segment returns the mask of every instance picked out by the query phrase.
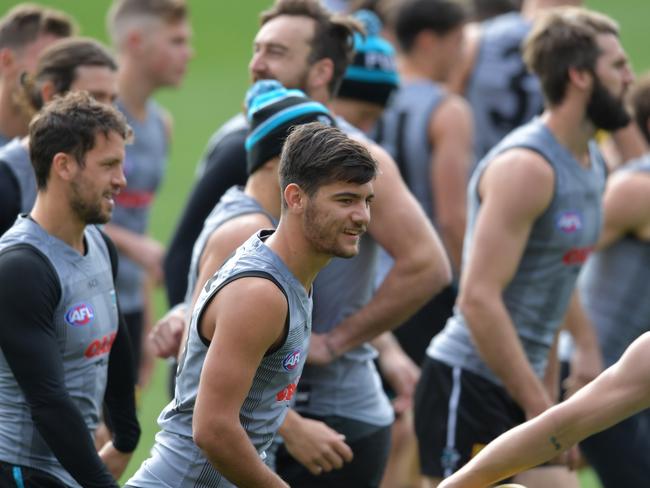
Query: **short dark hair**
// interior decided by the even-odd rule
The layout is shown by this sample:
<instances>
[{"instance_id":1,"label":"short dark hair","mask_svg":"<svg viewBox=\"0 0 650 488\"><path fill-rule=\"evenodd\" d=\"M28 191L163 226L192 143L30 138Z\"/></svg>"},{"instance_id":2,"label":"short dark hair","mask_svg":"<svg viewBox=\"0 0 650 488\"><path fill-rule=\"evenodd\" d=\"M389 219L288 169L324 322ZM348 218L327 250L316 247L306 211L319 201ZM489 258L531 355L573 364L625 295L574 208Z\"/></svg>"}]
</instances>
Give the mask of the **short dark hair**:
<instances>
[{"instance_id":1,"label":"short dark hair","mask_svg":"<svg viewBox=\"0 0 650 488\"><path fill-rule=\"evenodd\" d=\"M305 16L315 21L314 37L311 41L311 50L308 61L312 64L322 59L331 59L334 65L334 73L329 85L330 95L334 96L338 90L344 74L354 55L354 32L363 33L362 26L351 17L333 14L328 10L317 0L277 0L271 8L261 13L260 20L262 26L274 18L285 15L290 16Z\"/></svg>"},{"instance_id":2,"label":"short dark hair","mask_svg":"<svg viewBox=\"0 0 650 488\"><path fill-rule=\"evenodd\" d=\"M75 34L77 30L76 22L68 15L60 11L34 4L19 4L4 15L0 20L0 48L20 49L25 47L36 40L39 36L48 34L58 37L68 37Z\"/></svg>"},{"instance_id":3,"label":"short dark hair","mask_svg":"<svg viewBox=\"0 0 650 488\"><path fill-rule=\"evenodd\" d=\"M128 125L124 116L114 107L97 102L87 92L70 92L64 96L56 98L45 106L32 120L29 126L29 148L30 156L35 172L38 189L46 189L53 158L58 153L72 154L80 166L84 166L86 153L93 149L98 133L107 136L114 131L127 141L131 136L131 129Z\"/></svg>"},{"instance_id":4,"label":"short dark hair","mask_svg":"<svg viewBox=\"0 0 650 488\"><path fill-rule=\"evenodd\" d=\"M41 96L41 85L46 81L52 82L55 89L55 94L63 94L69 91L77 76L76 69L81 66L95 66L106 67L113 71L117 71L117 65L113 57L105 47L96 40L88 38L73 37L55 42L40 54L34 75L25 75L22 80L25 102L30 112L35 112L41 109L43 105L43 100Z\"/></svg>"},{"instance_id":5,"label":"short dark hair","mask_svg":"<svg viewBox=\"0 0 650 488\"><path fill-rule=\"evenodd\" d=\"M407 0L399 6L396 14L395 27L396 36L401 49L406 52L410 51L413 47L417 36L423 31L432 31L437 35L444 35L453 30L462 26L467 16L466 10L458 0Z\"/></svg>"},{"instance_id":6,"label":"short dark hair","mask_svg":"<svg viewBox=\"0 0 650 488\"><path fill-rule=\"evenodd\" d=\"M534 22L533 27L523 45L523 57L528 69L539 77L545 98L550 105L557 105L563 101L566 91L570 69L587 70L594 70L598 58L602 53L597 41L597 36L604 34L619 36L618 25L614 20L600 13L577 7L561 7L549 10Z\"/></svg>"},{"instance_id":7,"label":"short dark hair","mask_svg":"<svg viewBox=\"0 0 650 488\"><path fill-rule=\"evenodd\" d=\"M279 167L280 184L282 191L290 184L295 183L310 197L314 195L320 187L336 182L346 182L358 184L364 184L375 178L377 171L377 163L364 146L358 142L351 139L339 129L316 122L296 126L287 138L283 147ZM283 201L283 207L287 204Z\"/></svg>"},{"instance_id":8,"label":"short dark hair","mask_svg":"<svg viewBox=\"0 0 650 488\"><path fill-rule=\"evenodd\" d=\"M151 18L169 24L175 24L186 19L189 13L189 9L185 0L114 0L107 14L107 28L114 45L119 45L128 29L131 20L139 22L144 18Z\"/></svg>"},{"instance_id":9,"label":"short dark hair","mask_svg":"<svg viewBox=\"0 0 650 488\"><path fill-rule=\"evenodd\" d=\"M521 0L473 0L471 3L472 19L476 21L481 21L510 12L520 10L521 6Z\"/></svg>"},{"instance_id":10,"label":"short dark hair","mask_svg":"<svg viewBox=\"0 0 650 488\"><path fill-rule=\"evenodd\" d=\"M643 134L647 142L650 143L650 132L647 124L650 122L650 73L647 73L637 79L631 91L629 99L631 104L634 117L636 123Z\"/></svg>"}]
</instances>

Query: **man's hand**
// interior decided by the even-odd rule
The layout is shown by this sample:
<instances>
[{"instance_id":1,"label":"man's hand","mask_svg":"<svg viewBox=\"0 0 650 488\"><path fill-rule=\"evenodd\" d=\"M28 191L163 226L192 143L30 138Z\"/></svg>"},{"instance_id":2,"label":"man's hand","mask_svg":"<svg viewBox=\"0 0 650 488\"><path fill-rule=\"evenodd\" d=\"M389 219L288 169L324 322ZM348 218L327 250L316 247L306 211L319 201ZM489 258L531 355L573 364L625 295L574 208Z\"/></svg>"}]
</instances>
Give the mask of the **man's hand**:
<instances>
[{"instance_id":1,"label":"man's hand","mask_svg":"<svg viewBox=\"0 0 650 488\"><path fill-rule=\"evenodd\" d=\"M291 456L304 466L314 475L318 475L324 472L328 472L334 469L340 469L346 462L350 462L353 457L352 449L345 443L345 436L335 431L322 422L302 417L294 412L287 419L280 432L283 438L287 450Z\"/></svg>"},{"instance_id":2,"label":"man's hand","mask_svg":"<svg viewBox=\"0 0 650 488\"><path fill-rule=\"evenodd\" d=\"M322 334L312 333L310 337L309 355L308 353L307 363L313 365L322 366L330 363L338 357L329 339L328 334Z\"/></svg>"},{"instance_id":3,"label":"man's hand","mask_svg":"<svg viewBox=\"0 0 650 488\"><path fill-rule=\"evenodd\" d=\"M179 306L173 308L158 321L149 335L148 342L156 356L163 359L171 357L177 357L179 352L184 331L186 324L185 307Z\"/></svg>"},{"instance_id":4,"label":"man's hand","mask_svg":"<svg viewBox=\"0 0 650 488\"><path fill-rule=\"evenodd\" d=\"M379 367L384 377L397 396L393 401L393 407L396 413L400 414L407 410L412 406L415 389L420 376L420 369L400 347L396 347L380 352L379 358Z\"/></svg>"},{"instance_id":5,"label":"man's hand","mask_svg":"<svg viewBox=\"0 0 650 488\"><path fill-rule=\"evenodd\" d=\"M124 453L116 449L113 445L112 441L108 441L98 452L99 456L106 466L111 475L117 480L122 476L131 458L133 453Z\"/></svg>"}]
</instances>

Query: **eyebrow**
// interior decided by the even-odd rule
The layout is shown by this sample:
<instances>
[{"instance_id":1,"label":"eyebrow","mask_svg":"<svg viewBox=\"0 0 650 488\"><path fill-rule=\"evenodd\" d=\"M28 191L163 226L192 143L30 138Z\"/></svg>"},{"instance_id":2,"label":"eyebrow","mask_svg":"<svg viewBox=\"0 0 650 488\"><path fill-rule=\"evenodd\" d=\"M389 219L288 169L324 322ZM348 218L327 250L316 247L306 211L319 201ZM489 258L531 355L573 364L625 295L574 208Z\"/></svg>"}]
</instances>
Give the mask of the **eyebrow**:
<instances>
[{"instance_id":1,"label":"eyebrow","mask_svg":"<svg viewBox=\"0 0 650 488\"><path fill-rule=\"evenodd\" d=\"M342 192L334 193L333 198L345 198L366 199L370 199L374 198L375 194L371 193L365 197L360 193L347 191Z\"/></svg>"}]
</instances>

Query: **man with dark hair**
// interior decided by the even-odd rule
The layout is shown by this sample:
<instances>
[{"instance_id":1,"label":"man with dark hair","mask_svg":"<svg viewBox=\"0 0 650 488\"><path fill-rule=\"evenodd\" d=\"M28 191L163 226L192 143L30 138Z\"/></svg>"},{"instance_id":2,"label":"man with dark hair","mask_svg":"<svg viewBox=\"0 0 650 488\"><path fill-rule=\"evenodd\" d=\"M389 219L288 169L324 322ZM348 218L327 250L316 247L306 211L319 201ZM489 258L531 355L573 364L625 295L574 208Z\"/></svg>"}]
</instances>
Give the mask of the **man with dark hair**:
<instances>
[{"instance_id":1,"label":"man with dark hair","mask_svg":"<svg viewBox=\"0 0 650 488\"><path fill-rule=\"evenodd\" d=\"M385 331L394 328L450 281L449 264L437 235L401 179L395 164L386 153L342 119L337 119L338 126L366 146L378 163L380 170L375 184L378 196L373 211L373 222L363 239L359 255L352 260L333 260L319 276L314 299L314 330L320 333L312 337L309 360L319 365L306 367L299 387L306 387L296 408L299 413L318 418L353 441L354 460L341 470L317 478L283 452L283 465L278 461L278 468L291 485L335 482L330 475L373 486L380 482L389 446L389 435L393 414L390 404L377 380L373 359L377 353L366 343ZM334 73L344 74L334 63L347 64L352 56L354 21L340 21L328 14L316 0L280 0L273 10L273 16L259 29L254 44L254 53L249 66L253 79L273 78L290 87L303 82L306 93L314 100L327 105L335 94L329 90L341 82L332 80ZM395 265L382 285L373 296L377 251L381 244L395 260ZM315 37L318 32L330 33L328 43L335 40L343 45L330 51L342 53L348 48L348 57L313 59L311 47L325 41ZM232 158L227 164L246 164ZM401 292L405 289L413 290L408 295ZM340 379L346 373L346 382Z\"/></svg>"},{"instance_id":2,"label":"man with dark hair","mask_svg":"<svg viewBox=\"0 0 650 488\"><path fill-rule=\"evenodd\" d=\"M162 322L154 331L152 339L158 355L178 357L180 338L183 334L187 315L207 280L216 273L223 262L251 235L262 229L275 228L281 213L281 194L278 175L278 166L282 145L290 131L298 125L314 121L335 125L329 111L321 104L311 101L301 91L285 89L278 81L262 80L253 85L247 94L248 118L251 125L246 143L248 179L245 188L236 186L227 191L207 218L202 231L194 246L188 280L189 284L185 302L170 311L173 316ZM294 456L309 469L315 472L337 468L353 456L342 436L321 422L303 418L291 409L279 429ZM174 395L184 396L188 380L178 385ZM267 464L273 468L273 449L269 449ZM160 427L169 431L169 423L163 420Z\"/></svg>"},{"instance_id":3,"label":"man with dark hair","mask_svg":"<svg viewBox=\"0 0 650 488\"><path fill-rule=\"evenodd\" d=\"M130 129L121 115L113 108L99 103L82 93L72 93L47 105L30 124L30 158L34 165L38 194L31 215L21 215L14 225L0 240L0 306L4 314L0 333L0 408L4 420L0 424L0 478L2 486L101 487L114 488L138 442L140 431L135 412L134 383L130 345L115 295L114 278L118 262L114 247L94 224L104 224L110 219L115 195L126 185L122 168L125 141L130 135ZM102 404L112 424L114 435L97 453L92 438L102 412Z\"/></svg>"},{"instance_id":4,"label":"man with dark hair","mask_svg":"<svg viewBox=\"0 0 650 488\"><path fill-rule=\"evenodd\" d=\"M62 95L69 91L87 91L99 102L109 104L114 101L117 91L117 65L107 49L95 40L75 37L57 41L42 52L37 61L33 74L25 76L22 81L22 97L25 113L34 114L57 95ZM33 169L28 153L29 137L14 139L0 149L0 236L14 223L18 214L30 211L35 201L37 188Z\"/></svg>"},{"instance_id":5,"label":"man with dark hair","mask_svg":"<svg viewBox=\"0 0 650 488\"><path fill-rule=\"evenodd\" d=\"M536 22L523 50L526 63L540 79L548 105L543 115L510 134L479 163L468 188L469 212L459 296L454 315L430 345L416 396L416 424L424 473L434 485L467 462L482 447L503 432L551 407L556 401L542 383L551 348L568 306L579 307L578 300L571 300L578 272L598 239L601 222L601 197L605 175L604 162L591 139L599 127L614 130L630 122L622 99L633 78L628 62L620 43L616 24L606 16L578 8L553 9ZM548 467L526 474L538 486L573 486L578 481L562 467Z\"/></svg>"},{"instance_id":6,"label":"man with dark hair","mask_svg":"<svg viewBox=\"0 0 650 488\"><path fill-rule=\"evenodd\" d=\"M72 18L62 12L32 4L19 4L4 15L0 20L0 147L15 137L22 137L26 135L31 114L25 113L16 99L20 89L20 79L24 72L33 73L37 58L42 50L56 40L73 35L77 28Z\"/></svg>"},{"instance_id":7,"label":"man with dark hair","mask_svg":"<svg viewBox=\"0 0 650 488\"><path fill-rule=\"evenodd\" d=\"M193 487L197 485L287 487L286 483L265 464L266 454L296 392L296 386L306 359L311 329L311 287L316 274L334 256L349 258L359 253L360 239L369 222L376 163L364 147L350 139L338 129L314 122L296 127L286 140L280 160L279 175L282 200L280 220L276 231L261 231L249 238L203 287L193 311L186 346L179 366L177 396L160 417L165 429L158 435L152 456L128 483L129 487Z\"/></svg>"},{"instance_id":8,"label":"man with dark hair","mask_svg":"<svg viewBox=\"0 0 650 488\"><path fill-rule=\"evenodd\" d=\"M118 57L118 93L117 106L125 115L134 132L135 142L127 148L125 171L128 183L127 188L117 197L114 217L104 229L114 241L120 253L120 267L118 277L118 290L134 348L139 382L146 385L153 368L153 357L143 346L142 338L150 328L152 318L151 287L162 282L162 263L164 252L163 245L147 235L151 206L163 178L171 135L171 117L151 98L155 92L164 87L178 87L183 80L192 52L190 44L191 34L187 3L183 0L114 0L108 13L107 27Z\"/></svg>"}]
</instances>

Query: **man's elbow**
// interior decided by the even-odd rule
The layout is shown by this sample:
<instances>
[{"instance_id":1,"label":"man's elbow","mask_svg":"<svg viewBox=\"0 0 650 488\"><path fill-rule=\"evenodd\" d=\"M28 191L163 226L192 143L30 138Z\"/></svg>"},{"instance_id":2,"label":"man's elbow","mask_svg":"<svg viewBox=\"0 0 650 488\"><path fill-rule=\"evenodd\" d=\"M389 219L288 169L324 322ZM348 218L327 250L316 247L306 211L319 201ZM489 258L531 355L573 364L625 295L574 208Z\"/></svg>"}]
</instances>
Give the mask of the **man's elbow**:
<instances>
[{"instance_id":1,"label":"man's elbow","mask_svg":"<svg viewBox=\"0 0 650 488\"><path fill-rule=\"evenodd\" d=\"M452 282L452 272L450 262L441 245L436 244L436 246L426 252L420 252L411 256L411 262L409 268L414 274L418 276L418 289L424 294L428 296L432 296L438 293Z\"/></svg>"},{"instance_id":2,"label":"man's elbow","mask_svg":"<svg viewBox=\"0 0 650 488\"><path fill-rule=\"evenodd\" d=\"M486 316L486 312L489 307L491 300L487 294L482 292L480 288L469 283L467 286L461 287L457 302L458 309L465 319L468 324L471 328L479 327L484 321L480 319Z\"/></svg>"}]
</instances>

